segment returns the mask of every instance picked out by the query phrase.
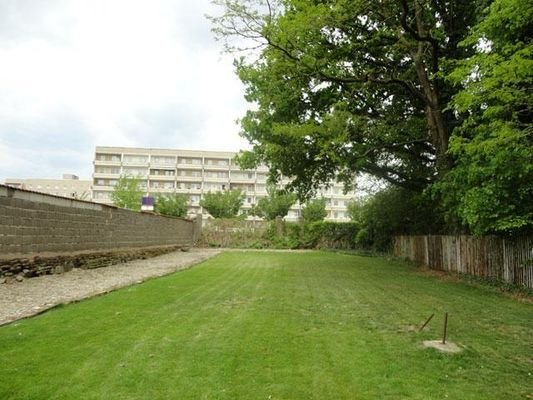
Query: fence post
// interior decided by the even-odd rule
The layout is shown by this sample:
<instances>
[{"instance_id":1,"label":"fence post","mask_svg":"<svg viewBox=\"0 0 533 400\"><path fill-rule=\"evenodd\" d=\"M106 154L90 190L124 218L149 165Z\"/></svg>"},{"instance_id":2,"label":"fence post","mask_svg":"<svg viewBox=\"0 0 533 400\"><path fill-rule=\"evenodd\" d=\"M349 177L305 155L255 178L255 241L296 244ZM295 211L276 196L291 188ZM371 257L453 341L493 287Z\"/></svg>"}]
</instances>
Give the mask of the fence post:
<instances>
[{"instance_id":1,"label":"fence post","mask_svg":"<svg viewBox=\"0 0 533 400\"><path fill-rule=\"evenodd\" d=\"M281 237L283 234L283 221L282 217L278 216L277 215L275 222L276 220L276 228L278 237Z\"/></svg>"},{"instance_id":2,"label":"fence post","mask_svg":"<svg viewBox=\"0 0 533 400\"><path fill-rule=\"evenodd\" d=\"M429 244L428 235L426 235L424 236L425 256L425 265L427 266L431 265L429 263Z\"/></svg>"}]
</instances>

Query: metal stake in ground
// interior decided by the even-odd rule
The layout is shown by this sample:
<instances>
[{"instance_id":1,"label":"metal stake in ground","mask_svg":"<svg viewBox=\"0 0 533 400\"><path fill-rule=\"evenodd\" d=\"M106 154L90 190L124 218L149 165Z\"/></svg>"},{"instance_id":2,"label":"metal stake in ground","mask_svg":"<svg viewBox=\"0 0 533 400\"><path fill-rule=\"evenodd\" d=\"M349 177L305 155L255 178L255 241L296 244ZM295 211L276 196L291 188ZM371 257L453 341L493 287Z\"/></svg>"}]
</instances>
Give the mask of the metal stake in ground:
<instances>
[{"instance_id":1,"label":"metal stake in ground","mask_svg":"<svg viewBox=\"0 0 533 400\"><path fill-rule=\"evenodd\" d=\"M444 322L443 337L442 344L446 344L447 329L448 319L448 314L446 311L444 318Z\"/></svg>"},{"instance_id":2,"label":"metal stake in ground","mask_svg":"<svg viewBox=\"0 0 533 400\"><path fill-rule=\"evenodd\" d=\"M429 316L429 317L421 327L420 326L419 332L421 332L427 325L431 320L433 318L434 314L434 313Z\"/></svg>"}]
</instances>

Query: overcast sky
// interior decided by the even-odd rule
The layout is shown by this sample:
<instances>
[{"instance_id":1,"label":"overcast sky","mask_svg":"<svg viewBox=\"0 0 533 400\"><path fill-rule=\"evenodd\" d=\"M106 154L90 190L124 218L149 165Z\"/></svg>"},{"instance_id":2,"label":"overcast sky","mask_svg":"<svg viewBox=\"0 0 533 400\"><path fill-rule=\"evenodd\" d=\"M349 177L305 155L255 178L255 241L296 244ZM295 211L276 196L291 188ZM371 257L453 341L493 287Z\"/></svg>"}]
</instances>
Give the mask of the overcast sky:
<instances>
[{"instance_id":1,"label":"overcast sky","mask_svg":"<svg viewBox=\"0 0 533 400\"><path fill-rule=\"evenodd\" d=\"M239 128L234 121L243 116L247 106L243 98L244 89L234 73L231 56L221 54L222 45L213 39L209 22L203 15L219 11L206 0L0 0L0 183L6 178L60 178L62 173L73 173L90 180L95 146L125 146L236 151L246 147L246 142L238 136Z\"/></svg>"}]
</instances>

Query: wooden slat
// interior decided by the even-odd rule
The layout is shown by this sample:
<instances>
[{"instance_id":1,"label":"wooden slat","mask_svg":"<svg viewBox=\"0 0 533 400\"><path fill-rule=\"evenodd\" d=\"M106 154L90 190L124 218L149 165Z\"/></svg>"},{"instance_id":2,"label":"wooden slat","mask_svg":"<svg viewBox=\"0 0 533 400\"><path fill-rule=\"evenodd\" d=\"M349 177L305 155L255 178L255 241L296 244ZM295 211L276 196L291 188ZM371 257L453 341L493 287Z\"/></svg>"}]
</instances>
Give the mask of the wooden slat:
<instances>
[{"instance_id":1,"label":"wooden slat","mask_svg":"<svg viewBox=\"0 0 533 400\"><path fill-rule=\"evenodd\" d=\"M500 238L495 236L477 237L463 235L457 236L399 236L395 237L393 250L395 255L407 259L436 270L448 271L469 274L489 279L500 280L528 288L533 288L533 237Z\"/></svg>"}]
</instances>

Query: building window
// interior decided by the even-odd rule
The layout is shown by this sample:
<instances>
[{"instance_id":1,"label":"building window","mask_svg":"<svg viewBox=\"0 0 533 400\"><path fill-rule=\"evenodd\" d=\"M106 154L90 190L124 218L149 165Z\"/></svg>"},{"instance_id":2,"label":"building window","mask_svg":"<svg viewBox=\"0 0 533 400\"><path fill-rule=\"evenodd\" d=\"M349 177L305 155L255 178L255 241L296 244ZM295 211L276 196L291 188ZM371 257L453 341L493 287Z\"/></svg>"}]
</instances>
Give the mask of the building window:
<instances>
[{"instance_id":1,"label":"building window","mask_svg":"<svg viewBox=\"0 0 533 400\"><path fill-rule=\"evenodd\" d=\"M114 167L110 167L98 166L95 169L96 174L97 173L110 174L120 174L120 168Z\"/></svg>"},{"instance_id":2,"label":"building window","mask_svg":"<svg viewBox=\"0 0 533 400\"><path fill-rule=\"evenodd\" d=\"M205 162L206 165L224 166L228 166L229 164L229 160L227 159L206 159Z\"/></svg>"},{"instance_id":3,"label":"building window","mask_svg":"<svg viewBox=\"0 0 533 400\"><path fill-rule=\"evenodd\" d=\"M201 171L199 170L180 170L179 173L180 176L193 177L201 177Z\"/></svg>"},{"instance_id":4,"label":"building window","mask_svg":"<svg viewBox=\"0 0 533 400\"><path fill-rule=\"evenodd\" d=\"M128 163L135 163L144 164L148 163L148 156L142 155L124 155L123 162Z\"/></svg>"},{"instance_id":5,"label":"building window","mask_svg":"<svg viewBox=\"0 0 533 400\"><path fill-rule=\"evenodd\" d=\"M120 162L121 158L119 154L96 154L96 160L99 161L105 161Z\"/></svg>"},{"instance_id":6,"label":"building window","mask_svg":"<svg viewBox=\"0 0 533 400\"><path fill-rule=\"evenodd\" d=\"M176 161L177 160L173 157L165 156L152 156L151 158L151 162L152 164L169 165L174 165Z\"/></svg>"},{"instance_id":7,"label":"building window","mask_svg":"<svg viewBox=\"0 0 533 400\"><path fill-rule=\"evenodd\" d=\"M227 171L205 171L204 173L205 177L223 179L228 179L229 176Z\"/></svg>"},{"instance_id":8,"label":"building window","mask_svg":"<svg viewBox=\"0 0 533 400\"><path fill-rule=\"evenodd\" d=\"M161 176L174 176L175 174L175 170L169 170L155 169L151 169L150 171L150 175Z\"/></svg>"},{"instance_id":9,"label":"building window","mask_svg":"<svg viewBox=\"0 0 533 400\"><path fill-rule=\"evenodd\" d=\"M200 158L182 157L178 157L178 163L181 164L197 165L201 165L202 163L202 159Z\"/></svg>"},{"instance_id":10,"label":"building window","mask_svg":"<svg viewBox=\"0 0 533 400\"><path fill-rule=\"evenodd\" d=\"M108 192L106 192L94 191L93 194L94 199L103 200L110 200L111 198L111 194Z\"/></svg>"}]
</instances>

